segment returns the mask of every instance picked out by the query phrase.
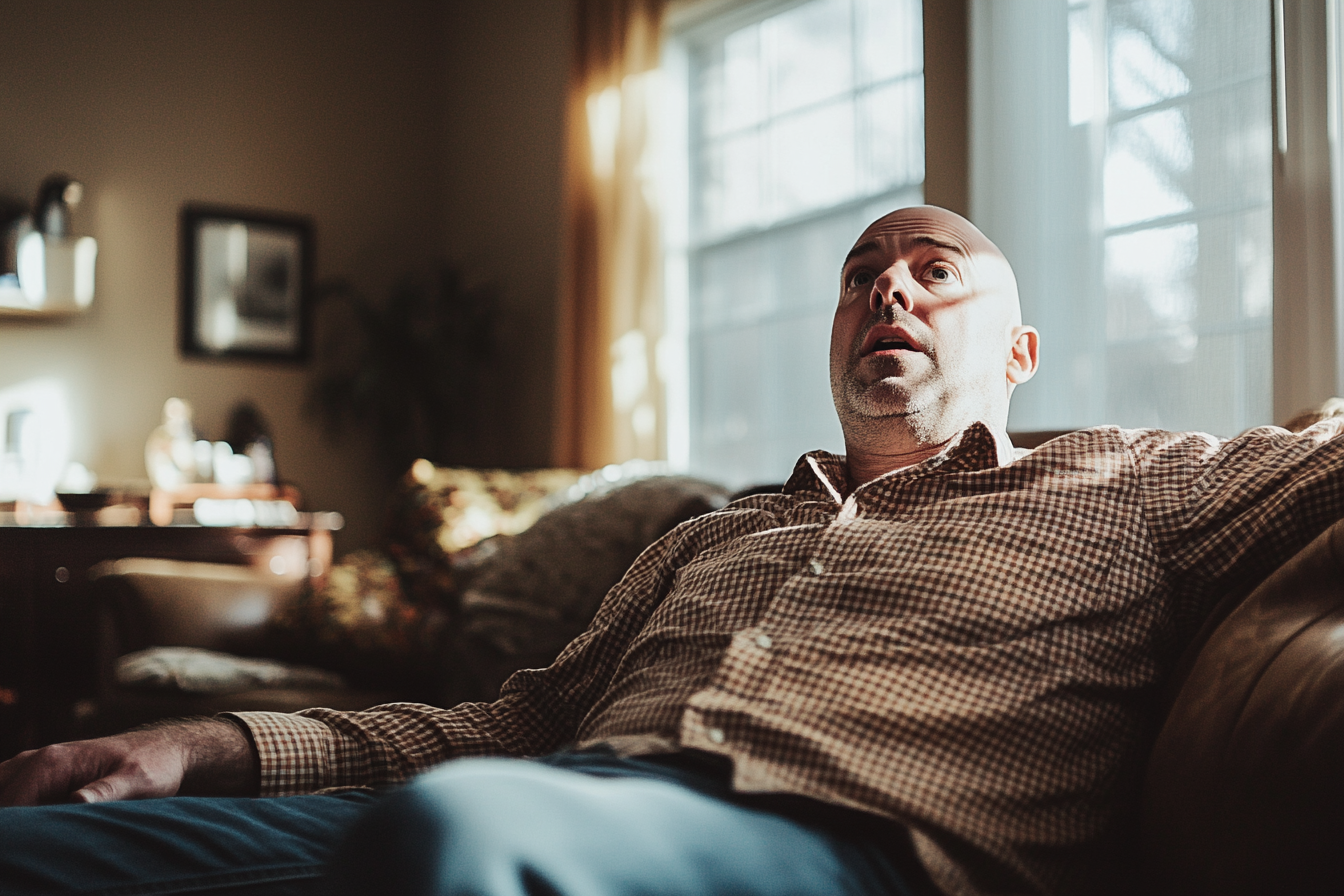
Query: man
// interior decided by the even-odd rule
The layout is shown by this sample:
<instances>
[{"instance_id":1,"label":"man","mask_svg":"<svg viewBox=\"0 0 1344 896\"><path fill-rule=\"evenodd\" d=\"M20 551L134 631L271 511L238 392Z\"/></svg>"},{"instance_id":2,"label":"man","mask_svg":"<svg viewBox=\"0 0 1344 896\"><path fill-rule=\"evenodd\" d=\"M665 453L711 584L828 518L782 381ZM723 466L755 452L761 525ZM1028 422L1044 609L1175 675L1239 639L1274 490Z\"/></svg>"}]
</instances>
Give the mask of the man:
<instances>
[{"instance_id":1,"label":"man","mask_svg":"<svg viewBox=\"0 0 1344 896\"><path fill-rule=\"evenodd\" d=\"M831 341L831 383L847 455L807 454L780 494L752 496L679 527L644 553L607 598L592 625L550 668L515 674L496 702L442 710L401 703L366 713L240 714L35 751L0 766L0 802L18 805L67 800L90 803L186 793L288 795L350 785L399 783L452 757L541 757L455 761L382 798L362 792L275 800L180 799L0 811L0 889L16 892L122 886L129 892L177 892L251 883L254 892L298 891L344 833L325 886L353 892L525 893L1094 893L1123 888L1141 762L1154 731L1157 688L1204 613L1231 582L1264 576L1344 512L1344 441L1338 420L1293 436L1271 427L1225 442L1207 436L1102 428L1073 434L1018 458L1004 434L1010 394L1036 370L1038 333L1020 322L1015 283L1005 258L970 222L940 208L904 208L870 224L845 261Z\"/></svg>"}]
</instances>

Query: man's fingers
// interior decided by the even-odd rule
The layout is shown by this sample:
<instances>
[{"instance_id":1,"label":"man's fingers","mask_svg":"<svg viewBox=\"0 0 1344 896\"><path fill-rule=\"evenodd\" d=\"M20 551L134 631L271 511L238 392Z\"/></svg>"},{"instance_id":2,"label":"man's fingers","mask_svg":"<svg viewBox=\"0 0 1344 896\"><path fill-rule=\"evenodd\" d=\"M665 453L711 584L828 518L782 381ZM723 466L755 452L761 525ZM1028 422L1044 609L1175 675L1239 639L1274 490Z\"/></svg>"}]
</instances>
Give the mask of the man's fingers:
<instances>
[{"instance_id":1,"label":"man's fingers","mask_svg":"<svg viewBox=\"0 0 1344 896\"><path fill-rule=\"evenodd\" d=\"M77 780L78 765L64 745L55 745L36 750L24 752L3 764L3 776L0 780L0 805L34 805L49 801L66 799L70 789L87 781L92 775Z\"/></svg>"},{"instance_id":2,"label":"man's fingers","mask_svg":"<svg viewBox=\"0 0 1344 896\"><path fill-rule=\"evenodd\" d=\"M120 759L115 767L107 770L103 776L83 785L68 796L74 802L95 803L173 795L176 790L180 774L173 779L161 769L147 767L137 757L128 755Z\"/></svg>"},{"instance_id":3,"label":"man's fingers","mask_svg":"<svg viewBox=\"0 0 1344 896\"><path fill-rule=\"evenodd\" d=\"M87 784L71 794L71 801L81 803L99 803L129 798L124 776L112 775Z\"/></svg>"},{"instance_id":4,"label":"man's fingers","mask_svg":"<svg viewBox=\"0 0 1344 896\"><path fill-rule=\"evenodd\" d=\"M171 773L156 776L149 772L125 740L109 738L98 740L52 745L22 754L11 761L13 767L6 769L7 779L0 789L0 805L33 805L74 800L80 802L94 802L171 794L176 788L175 780L157 782L156 778L171 778Z\"/></svg>"}]
</instances>

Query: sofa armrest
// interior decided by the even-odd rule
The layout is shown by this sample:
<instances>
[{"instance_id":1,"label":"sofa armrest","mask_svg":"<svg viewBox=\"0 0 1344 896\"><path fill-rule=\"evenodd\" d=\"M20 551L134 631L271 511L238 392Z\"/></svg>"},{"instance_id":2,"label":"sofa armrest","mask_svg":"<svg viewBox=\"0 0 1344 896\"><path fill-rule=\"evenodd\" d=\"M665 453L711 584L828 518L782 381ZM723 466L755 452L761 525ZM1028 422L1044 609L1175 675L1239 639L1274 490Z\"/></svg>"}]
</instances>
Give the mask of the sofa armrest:
<instances>
[{"instance_id":1,"label":"sofa armrest","mask_svg":"<svg viewBox=\"0 0 1344 896\"><path fill-rule=\"evenodd\" d=\"M1344 870L1339 847L1344 838L1344 520L1333 525L1241 601L1212 632L1191 665L1156 741L1144 786L1142 832L1151 892L1203 894L1337 893Z\"/></svg>"},{"instance_id":2,"label":"sofa armrest","mask_svg":"<svg viewBox=\"0 0 1344 896\"><path fill-rule=\"evenodd\" d=\"M91 573L105 649L114 657L151 646L197 647L241 654L254 654L262 650L267 624L274 615L302 594L309 584L304 576L283 576L246 566L138 558L129 558L100 564Z\"/></svg>"}]
</instances>

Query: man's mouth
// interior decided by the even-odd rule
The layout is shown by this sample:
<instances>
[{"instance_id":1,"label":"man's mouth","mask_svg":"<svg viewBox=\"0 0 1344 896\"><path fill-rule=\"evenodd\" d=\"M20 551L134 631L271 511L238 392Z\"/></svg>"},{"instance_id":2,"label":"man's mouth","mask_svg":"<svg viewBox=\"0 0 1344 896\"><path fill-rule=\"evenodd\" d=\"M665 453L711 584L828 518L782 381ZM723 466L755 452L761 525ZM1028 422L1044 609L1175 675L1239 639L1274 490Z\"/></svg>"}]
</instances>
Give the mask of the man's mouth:
<instances>
[{"instance_id":1,"label":"man's mouth","mask_svg":"<svg viewBox=\"0 0 1344 896\"><path fill-rule=\"evenodd\" d=\"M875 327L868 335L864 342L861 354L863 356L886 352L897 352L904 351L923 352L922 347L906 332L902 328L882 327Z\"/></svg>"}]
</instances>

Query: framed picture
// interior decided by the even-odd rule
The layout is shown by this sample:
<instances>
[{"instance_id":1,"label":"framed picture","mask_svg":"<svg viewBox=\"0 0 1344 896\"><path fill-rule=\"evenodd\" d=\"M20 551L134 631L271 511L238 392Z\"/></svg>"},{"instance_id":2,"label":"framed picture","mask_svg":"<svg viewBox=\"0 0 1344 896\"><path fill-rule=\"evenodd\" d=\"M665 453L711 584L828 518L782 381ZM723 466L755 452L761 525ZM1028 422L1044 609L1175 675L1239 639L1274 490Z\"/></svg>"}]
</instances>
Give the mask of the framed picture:
<instances>
[{"instance_id":1,"label":"framed picture","mask_svg":"<svg viewBox=\"0 0 1344 896\"><path fill-rule=\"evenodd\" d=\"M312 282L313 230L310 218L188 203L181 211L179 236L181 252L179 338L181 353L190 356L294 360L305 360L309 352Z\"/></svg>"}]
</instances>

